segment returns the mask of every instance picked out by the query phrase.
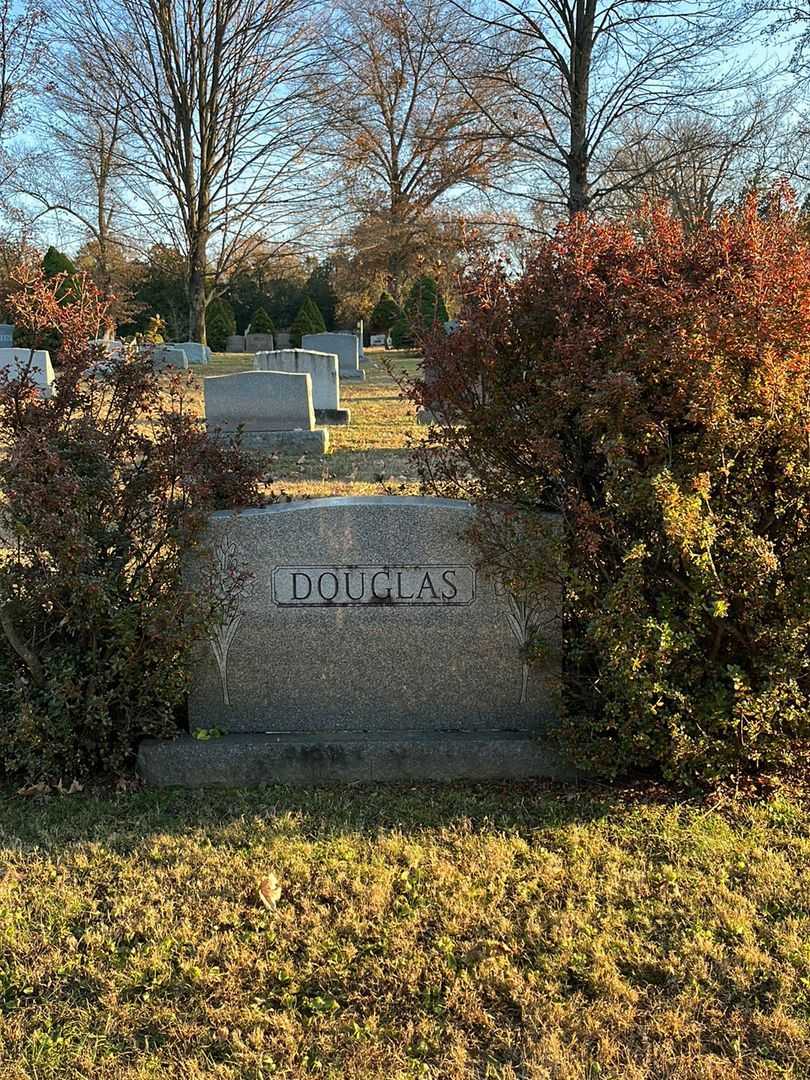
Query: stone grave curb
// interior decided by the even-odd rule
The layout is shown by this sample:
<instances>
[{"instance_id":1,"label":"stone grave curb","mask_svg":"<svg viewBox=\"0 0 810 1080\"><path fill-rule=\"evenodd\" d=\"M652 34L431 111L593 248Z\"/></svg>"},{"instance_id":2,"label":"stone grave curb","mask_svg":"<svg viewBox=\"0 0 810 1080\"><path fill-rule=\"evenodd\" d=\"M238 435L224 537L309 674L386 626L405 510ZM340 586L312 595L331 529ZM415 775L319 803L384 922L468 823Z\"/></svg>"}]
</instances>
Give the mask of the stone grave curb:
<instances>
[{"instance_id":1,"label":"stone grave curb","mask_svg":"<svg viewBox=\"0 0 810 1080\"><path fill-rule=\"evenodd\" d=\"M269 431L243 431L242 432L219 430L211 434L215 437L235 437L239 433L242 449L249 451L280 451L284 453L305 453L326 454L329 449L329 433L324 427L313 430Z\"/></svg>"},{"instance_id":2,"label":"stone grave curb","mask_svg":"<svg viewBox=\"0 0 810 1080\"><path fill-rule=\"evenodd\" d=\"M351 412L349 409L338 408L340 409L314 409L316 423L334 426L350 426Z\"/></svg>"},{"instance_id":3,"label":"stone grave curb","mask_svg":"<svg viewBox=\"0 0 810 1080\"><path fill-rule=\"evenodd\" d=\"M335 783L432 781L493 781L543 778L564 781L577 780L577 772L557 750L526 733L508 732L376 732L310 732L302 733L243 733L202 740L185 735L171 741L145 738L139 746L137 768L146 783L155 787L258 786L275 783L311 785Z\"/></svg>"}]
</instances>

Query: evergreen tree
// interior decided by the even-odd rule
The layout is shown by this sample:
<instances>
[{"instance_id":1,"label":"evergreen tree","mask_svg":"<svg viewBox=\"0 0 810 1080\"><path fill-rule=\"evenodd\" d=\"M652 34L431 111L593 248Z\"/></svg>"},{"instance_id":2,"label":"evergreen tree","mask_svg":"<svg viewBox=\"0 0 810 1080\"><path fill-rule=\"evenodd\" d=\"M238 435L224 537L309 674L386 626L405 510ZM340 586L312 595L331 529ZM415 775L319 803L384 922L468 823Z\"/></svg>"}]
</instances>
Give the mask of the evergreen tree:
<instances>
[{"instance_id":1,"label":"evergreen tree","mask_svg":"<svg viewBox=\"0 0 810 1080\"><path fill-rule=\"evenodd\" d=\"M308 313L311 328L307 333L324 333L327 329L321 310L315 301L308 295L303 305Z\"/></svg>"},{"instance_id":2,"label":"evergreen tree","mask_svg":"<svg viewBox=\"0 0 810 1080\"><path fill-rule=\"evenodd\" d=\"M313 332L310 327L310 316L307 309L306 300L300 307L290 328L290 343L293 348L300 348L302 337L307 334Z\"/></svg>"},{"instance_id":3,"label":"evergreen tree","mask_svg":"<svg viewBox=\"0 0 810 1080\"><path fill-rule=\"evenodd\" d=\"M369 319L370 331L377 333L389 333L391 329L403 315L399 306L389 292L383 291Z\"/></svg>"},{"instance_id":4,"label":"evergreen tree","mask_svg":"<svg viewBox=\"0 0 810 1080\"><path fill-rule=\"evenodd\" d=\"M444 301L439 292L437 284L434 278L427 276L423 276L416 279L411 287L404 309L404 314L412 332L416 333L420 331L444 325L448 320L448 315Z\"/></svg>"},{"instance_id":5,"label":"evergreen tree","mask_svg":"<svg viewBox=\"0 0 810 1080\"><path fill-rule=\"evenodd\" d=\"M306 294L311 297L320 310L327 327L335 325L338 298L334 288L334 266L329 258L317 264L310 274L305 286Z\"/></svg>"},{"instance_id":6,"label":"evergreen tree","mask_svg":"<svg viewBox=\"0 0 810 1080\"><path fill-rule=\"evenodd\" d=\"M392 347L397 349L411 347L414 343L414 336L410 324L403 313L390 328L390 334L392 343Z\"/></svg>"},{"instance_id":7,"label":"evergreen tree","mask_svg":"<svg viewBox=\"0 0 810 1080\"><path fill-rule=\"evenodd\" d=\"M265 309L261 307L254 313L251 322L251 333L256 334L275 334L275 326L272 319Z\"/></svg>"},{"instance_id":8,"label":"evergreen tree","mask_svg":"<svg viewBox=\"0 0 810 1080\"><path fill-rule=\"evenodd\" d=\"M236 333L236 322L233 310L227 302L220 298L212 301L207 310L206 317L206 327L207 343L213 351L221 352L226 350L228 337Z\"/></svg>"},{"instance_id":9,"label":"evergreen tree","mask_svg":"<svg viewBox=\"0 0 810 1080\"><path fill-rule=\"evenodd\" d=\"M50 245L42 261L42 268L47 278L51 278L63 273L70 275L76 274L77 270L75 265L70 258Z\"/></svg>"},{"instance_id":10,"label":"evergreen tree","mask_svg":"<svg viewBox=\"0 0 810 1080\"><path fill-rule=\"evenodd\" d=\"M299 309L290 329L292 347L297 348L301 347L301 340L304 335L326 332L326 326L320 310L311 297L306 297Z\"/></svg>"}]
</instances>

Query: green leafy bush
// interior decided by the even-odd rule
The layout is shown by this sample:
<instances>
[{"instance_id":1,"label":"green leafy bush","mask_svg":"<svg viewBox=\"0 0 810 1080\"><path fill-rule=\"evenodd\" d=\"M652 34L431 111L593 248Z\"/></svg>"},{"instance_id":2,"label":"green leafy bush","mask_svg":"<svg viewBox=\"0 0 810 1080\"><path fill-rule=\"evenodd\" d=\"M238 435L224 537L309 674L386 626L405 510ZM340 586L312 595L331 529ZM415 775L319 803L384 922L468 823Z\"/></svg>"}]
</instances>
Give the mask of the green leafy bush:
<instances>
[{"instance_id":1,"label":"green leafy bush","mask_svg":"<svg viewBox=\"0 0 810 1080\"><path fill-rule=\"evenodd\" d=\"M545 514L556 510L562 528L565 642L563 738L580 763L610 775L632 766L655 766L684 782L712 782L747 769L790 763L810 735L810 248L794 206L776 191L764 212L755 199L688 234L668 213L655 211L629 223L600 223L580 217L540 244L520 277L499 263L478 267L467 282L463 318L456 334L431 338L425 362L428 376L413 395L439 419L426 462L443 493L469 495L483 507L506 506L506 513L485 512L478 537L488 562L514 587L535 590L560 568Z\"/></svg>"},{"instance_id":2,"label":"green leafy bush","mask_svg":"<svg viewBox=\"0 0 810 1080\"><path fill-rule=\"evenodd\" d=\"M21 290L9 299L18 321L35 334L44 326L56 326L64 342L55 395L42 400L30 378L0 378L0 508L4 549L0 569L0 771L15 779L72 778L125 767L140 735L169 735L175 728L175 710L183 700L190 651L220 615L210 598L195 596L182 579L183 560L202 542L207 510L258 502L257 467L236 448L209 440L191 405L194 378L182 372L167 381L154 373L150 359L113 358L96 367L87 341L106 318L106 307L82 274L76 277L76 299L66 303L57 296L59 277L49 281L41 272L26 275Z\"/></svg>"}]
</instances>

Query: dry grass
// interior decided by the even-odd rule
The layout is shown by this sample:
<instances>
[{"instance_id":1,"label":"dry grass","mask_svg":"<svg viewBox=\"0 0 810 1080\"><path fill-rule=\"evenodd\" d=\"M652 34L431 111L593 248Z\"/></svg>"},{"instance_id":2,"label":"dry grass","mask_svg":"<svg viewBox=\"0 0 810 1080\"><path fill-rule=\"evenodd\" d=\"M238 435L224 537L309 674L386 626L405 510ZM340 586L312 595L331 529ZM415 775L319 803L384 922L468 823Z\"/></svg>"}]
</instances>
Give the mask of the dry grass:
<instances>
[{"instance_id":1,"label":"dry grass","mask_svg":"<svg viewBox=\"0 0 810 1080\"><path fill-rule=\"evenodd\" d=\"M416 492L416 479L407 446L409 438L420 437L420 428L414 422L414 406L401 398L398 386L388 373L383 361L385 354L380 350L369 350L365 382L355 383L344 380L341 385L341 406L351 409L351 424L347 427L329 427L331 452L325 456L305 455L274 455L268 462L268 484L272 487L294 497L313 496L381 494L385 485L407 493ZM216 354L211 364L193 368L195 375L204 376L252 369L252 356L236 354ZM386 354L396 371L414 375L419 363L417 354L404 352ZM202 414L202 394L200 389L199 409Z\"/></svg>"},{"instance_id":2,"label":"dry grass","mask_svg":"<svg viewBox=\"0 0 810 1080\"><path fill-rule=\"evenodd\" d=\"M753 808L627 803L613 793L511 787L358 788L330 791L174 792L0 800L0 1075L4 1079L65 1077L97 1080L294 1078L566 1080L740 1080L810 1076L810 813L797 797L783 796ZM277 905L262 903L258 888L273 874L281 890Z\"/></svg>"},{"instance_id":3,"label":"dry grass","mask_svg":"<svg viewBox=\"0 0 810 1080\"><path fill-rule=\"evenodd\" d=\"M629 801L617 793L510 784L490 786L124 793L0 797L0 1080L564 1080L806 1080L810 1075L810 809L798 794L721 807ZM414 424L387 376L374 364L368 382L344 389L355 420L348 430L333 429L335 453L322 460L273 463L277 483L295 495L376 492L375 474L409 476L404 446ZM212 370L237 369L238 357L210 364Z\"/></svg>"}]
</instances>

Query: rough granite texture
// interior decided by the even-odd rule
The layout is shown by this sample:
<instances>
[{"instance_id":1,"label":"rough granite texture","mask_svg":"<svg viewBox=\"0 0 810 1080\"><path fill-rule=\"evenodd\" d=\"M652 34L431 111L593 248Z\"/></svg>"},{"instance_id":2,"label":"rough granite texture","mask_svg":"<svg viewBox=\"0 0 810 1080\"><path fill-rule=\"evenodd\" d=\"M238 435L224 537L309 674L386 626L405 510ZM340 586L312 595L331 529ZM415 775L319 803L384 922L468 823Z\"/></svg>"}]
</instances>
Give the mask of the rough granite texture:
<instances>
[{"instance_id":1,"label":"rough granite texture","mask_svg":"<svg viewBox=\"0 0 810 1080\"><path fill-rule=\"evenodd\" d=\"M359 339L356 334L345 332L333 332L306 335L302 335L301 346L303 350L336 354L338 356L340 377L344 379L364 380L366 374L360 368L361 349Z\"/></svg>"},{"instance_id":2,"label":"rough granite texture","mask_svg":"<svg viewBox=\"0 0 810 1080\"><path fill-rule=\"evenodd\" d=\"M559 637L558 602L554 594L528 607L499 590L475 565L476 556L462 535L475 518L468 503L430 498L381 496L308 500L242 512L211 515L210 545L215 561L197 565L192 572L201 587L210 590L234 572L249 571L251 577L233 600L231 616L199 654L189 702L190 728L216 728L231 732L438 732L537 731L554 718L558 673L555 667L523 669L521 639L536 626L555 642Z\"/></svg>"},{"instance_id":3,"label":"rough granite texture","mask_svg":"<svg viewBox=\"0 0 810 1080\"><path fill-rule=\"evenodd\" d=\"M44 398L50 398L53 393L54 372L52 366L49 352L45 350L33 350L21 347L1 347L0 352L0 369L8 370L10 378L20 378L27 370L34 384L41 389Z\"/></svg>"},{"instance_id":4,"label":"rough granite texture","mask_svg":"<svg viewBox=\"0 0 810 1080\"><path fill-rule=\"evenodd\" d=\"M340 392L337 354L331 353L320 353L308 350L291 349L256 353L254 360L254 370L279 371L310 374L313 404L315 410L340 410Z\"/></svg>"},{"instance_id":5,"label":"rough granite texture","mask_svg":"<svg viewBox=\"0 0 810 1080\"><path fill-rule=\"evenodd\" d=\"M232 431L241 428L244 432L313 431L315 426L310 375L271 371L250 371L203 378L206 425L209 432L217 430Z\"/></svg>"},{"instance_id":6,"label":"rough granite texture","mask_svg":"<svg viewBox=\"0 0 810 1080\"><path fill-rule=\"evenodd\" d=\"M377 782L524 779L541 776L561 780L575 779L575 773L556 750L531 737L516 733L439 734L406 732L397 734L331 734L315 733L295 735L238 734L202 741L185 736L174 741L144 740L139 747L138 771L151 786L246 786L276 783L307 785L340 782Z\"/></svg>"}]
</instances>

